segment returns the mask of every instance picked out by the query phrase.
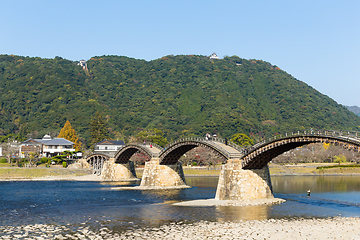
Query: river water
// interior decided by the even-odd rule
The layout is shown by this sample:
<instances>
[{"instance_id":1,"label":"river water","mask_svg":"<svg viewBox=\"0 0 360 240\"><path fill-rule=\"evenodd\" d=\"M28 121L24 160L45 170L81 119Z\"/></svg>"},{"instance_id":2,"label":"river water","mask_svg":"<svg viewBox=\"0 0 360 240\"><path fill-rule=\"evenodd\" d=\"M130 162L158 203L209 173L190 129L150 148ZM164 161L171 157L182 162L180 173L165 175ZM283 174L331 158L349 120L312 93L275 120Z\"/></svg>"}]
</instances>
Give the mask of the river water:
<instances>
[{"instance_id":1,"label":"river water","mask_svg":"<svg viewBox=\"0 0 360 240\"><path fill-rule=\"evenodd\" d=\"M0 226L17 226L31 224L45 224L64 225L75 228L85 225L95 229L104 226L116 231L148 226L154 227L173 222L180 222L189 223L202 220L213 221L246 220L258 220L272 218L324 217L341 216L345 217L360 216L360 176L272 176L272 183L275 197L286 199L285 203L279 205L265 206L231 207L187 207L173 206L172 203L182 201L215 198L218 177L186 177L187 184L194 187L190 189L172 190L150 190L146 191L134 190L113 190L112 187L128 186L129 184L114 182L104 182L52 181L26 181L0 182ZM311 195L309 198L306 193L307 189L311 189Z\"/></svg>"}]
</instances>

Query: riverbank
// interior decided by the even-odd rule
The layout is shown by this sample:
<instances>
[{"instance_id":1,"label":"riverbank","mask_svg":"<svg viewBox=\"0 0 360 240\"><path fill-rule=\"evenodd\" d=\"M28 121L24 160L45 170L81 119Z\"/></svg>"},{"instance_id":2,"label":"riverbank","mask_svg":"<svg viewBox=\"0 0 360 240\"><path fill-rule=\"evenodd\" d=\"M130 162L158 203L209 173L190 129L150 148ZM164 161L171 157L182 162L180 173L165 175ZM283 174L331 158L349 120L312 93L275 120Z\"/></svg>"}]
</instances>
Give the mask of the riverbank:
<instances>
[{"instance_id":1,"label":"riverbank","mask_svg":"<svg viewBox=\"0 0 360 240\"><path fill-rule=\"evenodd\" d=\"M120 232L115 231L104 226L96 230L85 226L85 223L75 229L71 227L55 225L42 224L28 225L15 227L7 226L0 226L0 239L105 239L278 239L360 239L360 233L358 229L360 222L360 218L345 218L335 217L337 218L317 219L271 219L259 221L218 222L211 222L205 221L190 223L177 222L157 227L130 229Z\"/></svg>"},{"instance_id":2,"label":"riverbank","mask_svg":"<svg viewBox=\"0 0 360 240\"><path fill-rule=\"evenodd\" d=\"M43 167L27 168L11 167L7 165L2 165L0 168L0 181L14 181L29 180L40 181L63 180L86 181L102 181L101 177L90 173L91 171L84 169L64 168L61 166L52 166L49 168ZM334 164L315 163L301 164L296 164L292 165L288 164L283 165L270 163L269 168L271 176L312 175L360 175L360 168L351 168L343 167L347 164L338 165L336 168L324 169L318 169L316 167L334 165ZM208 177L218 177L220 173L221 165L216 168L210 167L183 167L183 170L186 177L194 176L197 177L203 176ZM143 168L136 168L137 177L141 179L143 171Z\"/></svg>"},{"instance_id":3,"label":"riverbank","mask_svg":"<svg viewBox=\"0 0 360 240\"><path fill-rule=\"evenodd\" d=\"M360 167L347 167L345 166L350 165L353 163L346 163L341 165L328 163L314 163L292 164L279 164L269 163L269 167L270 175L272 176L311 175L360 175ZM198 177L202 176L207 177L219 177L221 169L221 165L215 167L197 167L199 166L191 167L183 167L183 172L186 177L194 176ZM143 168L137 168L136 171L138 177L141 178L143 170ZM325 169L316 169L319 167L323 167L326 166L335 166L335 168Z\"/></svg>"}]
</instances>

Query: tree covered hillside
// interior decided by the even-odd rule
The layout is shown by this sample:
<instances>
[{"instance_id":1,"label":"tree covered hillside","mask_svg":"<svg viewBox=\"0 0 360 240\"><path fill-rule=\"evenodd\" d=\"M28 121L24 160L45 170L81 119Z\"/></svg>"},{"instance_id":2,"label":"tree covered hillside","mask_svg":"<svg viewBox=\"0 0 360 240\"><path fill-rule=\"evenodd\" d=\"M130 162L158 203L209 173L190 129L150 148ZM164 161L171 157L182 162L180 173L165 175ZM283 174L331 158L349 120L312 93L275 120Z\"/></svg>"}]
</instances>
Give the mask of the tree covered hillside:
<instances>
[{"instance_id":1,"label":"tree covered hillside","mask_svg":"<svg viewBox=\"0 0 360 240\"><path fill-rule=\"evenodd\" d=\"M66 120L70 121L80 137L88 141L90 137L89 122L97 111L105 118L112 138L132 137L142 130L156 128L162 130L168 139L174 139L190 136L203 136L206 132L215 133L223 137L229 137L236 133L243 132L255 138L274 133L309 128L359 130L360 118L328 97L269 63L259 60L246 60L235 56L217 60L211 60L205 56L168 56L152 61L147 61L118 56L101 56L91 58L87 63L89 71L84 70L73 62L57 57L53 59L32 58L16 56L0 55L0 135L16 132L23 134L41 135L47 132L59 132Z\"/></svg>"}]
</instances>

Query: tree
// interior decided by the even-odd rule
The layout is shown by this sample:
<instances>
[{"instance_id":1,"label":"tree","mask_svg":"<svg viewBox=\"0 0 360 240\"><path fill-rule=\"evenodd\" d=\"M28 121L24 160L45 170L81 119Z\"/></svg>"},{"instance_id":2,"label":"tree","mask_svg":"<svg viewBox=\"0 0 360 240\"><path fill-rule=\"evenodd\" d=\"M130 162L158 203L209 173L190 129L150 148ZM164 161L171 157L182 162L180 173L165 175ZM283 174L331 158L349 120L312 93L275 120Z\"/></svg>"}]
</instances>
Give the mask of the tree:
<instances>
[{"instance_id":1,"label":"tree","mask_svg":"<svg viewBox=\"0 0 360 240\"><path fill-rule=\"evenodd\" d=\"M136 137L138 141L145 141L154 143L159 145L163 147L168 144L168 140L164 137L164 135L161 130L154 128L155 129L146 130L139 132Z\"/></svg>"},{"instance_id":2,"label":"tree","mask_svg":"<svg viewBox=\"0 0 360 240\"><path fill-rule=\"evenodd\" d=\"M32 166L33 164L33 160L37 157L38 157L39 154L36 152L30 152L28 156L29 156L29 166Z\"/></svg>"},{"instance_id":3,"label":"tree","mask_svg":"<svg viewBox=\"0 0 360 240\"><path fill-rule=\"evenodd\" d=\"M75 129L73 129L69 121L66 121L65 125L64 126L61 130L59 135L57 136L60 138L64 138L74 143L74 147L76 151L79 151L81 147L81 142L80 142L78 137L75 131Z\"/></svg>"},{"instance_id":4,"label":"tree","mask_svg":"<svg viewBox=\"0 0 360 240\"><path fill-rule=\"evenodd\" d=\"M94 144L99 142L105 139L109 136L105 123L102 116L99 112L96 112L95 116L92 118L90 123L91 129L91 144Z\"/></svg>"},{"instance_id":5,"label":"tree","mask_svg":"<svg viewBox=\"0 0 360 240\"><path fill-rule=\"evenodd\" d=\"M231 138L230 141L242 147L248 147L253 145L254 144L252 139L245 134L241 133L236 133L238 134L234 134Z\"/></svg>"},{"instance_id":6,"label":"tree","mask_svg":"<svg viewBox=\"0 0 360 240\"><path fill-rule=\"evenodd\" d=\"M340 155L338 156L334 156L334 163L339 163L339 166L341 163L345 163L346 161L346 157L344 155Z\"/></svg>"}]
</instances>

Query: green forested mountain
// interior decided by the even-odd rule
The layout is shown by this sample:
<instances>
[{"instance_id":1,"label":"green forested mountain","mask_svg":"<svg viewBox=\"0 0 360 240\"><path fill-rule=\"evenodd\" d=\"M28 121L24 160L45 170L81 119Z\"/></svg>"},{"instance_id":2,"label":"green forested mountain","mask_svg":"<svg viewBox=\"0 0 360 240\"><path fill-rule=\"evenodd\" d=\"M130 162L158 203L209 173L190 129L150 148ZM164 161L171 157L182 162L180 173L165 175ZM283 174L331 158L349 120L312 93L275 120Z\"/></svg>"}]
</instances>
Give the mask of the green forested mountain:
<instances>
[{"instance_id":1,"label":"green forested mountain","mask_svg":"<svg viewBox=\"0 0 360 240\"><path fill-rule=\"evenodd\" d=\"M328 97L269 63L259 60L246 60L235 56L217 60L211 60L205 56L168 56L152 61L139 60L120 56L103 56L91 58L87 63L88 71L84 70L74 62L57 57L53 59L32 58L18 56L0 55L0 134L4 135L14 133L41 135L47 132L59 132L68 119L81 138L88 140L90 136L89 122L97 111L103 115L113 139L135 135L143 129L157 128L163 131L169 140L189 136L203 136L206 132L215 133L223 137L228 137L241 131L255 138L274 133L309 128L359 130L360 118Z\"/></svg>"}]
</instances>

